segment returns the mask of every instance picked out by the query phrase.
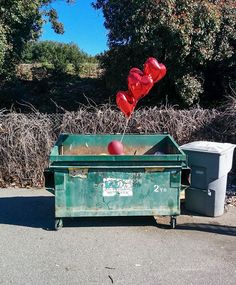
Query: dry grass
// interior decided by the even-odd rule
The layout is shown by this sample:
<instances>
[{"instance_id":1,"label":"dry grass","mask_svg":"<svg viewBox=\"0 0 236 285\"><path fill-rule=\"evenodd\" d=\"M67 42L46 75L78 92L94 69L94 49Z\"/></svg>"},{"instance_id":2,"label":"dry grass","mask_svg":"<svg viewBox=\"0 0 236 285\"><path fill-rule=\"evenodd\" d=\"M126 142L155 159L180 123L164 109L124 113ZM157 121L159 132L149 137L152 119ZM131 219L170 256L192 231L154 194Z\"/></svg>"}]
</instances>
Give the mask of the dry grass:
<instances>
[{"instance_id":1,"label":"dry grass","mask_svg":"<svg viewBox=\"0 0 236 285\"><path fill-rule=\"evenodd\" d=\"M0 185L5 186L10 185L14 186L14 184L24 186L41 186L43 183L43 170L47 165L48 154L53 142L56 138L56 130L51 117L37 113L29 115L13 113L0 112L0 157L1 161L0 170Z\"/></svg>"},{"instance_id":2,"label":"dry grass","mask_svg":"<svg viewBox=\"0 0 236 285\"><path fill-rule=\"evenodd\" d=\"M135 112L128 124L126 131L126 133L142 133L146 134L153 133L162 133L166 132L171 134L175 138L178 143L183 143L189 141L192 136L199 130L203 129L207 125L217 118L222 113L216 110L211 110L196 108L189 110L178 110L172 107L163 107L159 108L153 107L155 108L143 108L135 111ZM99 107L82 107L76 112L65 112L60 128L60 132L79 133L103 134L108 133L122 133L127 120L123 116L114 106L104 105ZM212 129L212 134L216 131Z\"/></svg>"},{"instance_id":3,"label":"dry grass","mask_svg":"<svg viewBox=\"0 0 236 285\"><path fill-rule=\"evenodd\" d=\"M52 146L60 132L101 134L106 133L122 133L126 122L125 118L115 107L108 105L102 106L97 106L81 107L77 112L69 112L65 111L64 114L52 114L54 115L43 114L35 111L30 114L24 114L12 112L5 110L0 110L0 186L5 187L10 185L31 186L39 187L43 185L43 170L48 166L48 156ZM235 137L236 133L236 99L231 97L231 101L224 110L208 110L197 107L190 110L178 110L172 107L152 108L147 108L136 110L127 127L127 133L161 133L166 132L171 134L180 145L189 141L205 139L219 141L227 141L236 143Z\"/></svg>"}]
</instances>

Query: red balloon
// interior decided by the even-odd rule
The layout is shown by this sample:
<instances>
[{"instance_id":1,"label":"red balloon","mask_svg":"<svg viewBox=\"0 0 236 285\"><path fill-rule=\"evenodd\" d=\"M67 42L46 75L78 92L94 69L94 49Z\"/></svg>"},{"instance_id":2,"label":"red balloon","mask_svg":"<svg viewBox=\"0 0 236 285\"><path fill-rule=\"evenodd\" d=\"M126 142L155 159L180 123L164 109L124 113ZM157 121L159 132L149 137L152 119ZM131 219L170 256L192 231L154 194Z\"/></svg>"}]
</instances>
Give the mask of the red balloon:
<instances>
[{"instance_id":1,"label":"red balloon","mask_svg":"<svg viewBox=\"0 0 236 285\"><path fill-rule=\"evenodd\" d=\"M160 63L161 71L159 76L158 77L156 82L160 81L166 74L167 70L166 71L166 66L164 64Z\"/></svg>"},{"instance_id":2,"label":"red balloon","mask_svg":"<svg viewBox=\"0 0 236 285\"><path fill-rule=\"evenodd\" d=\"M129 73L128 78L128 87L133 96L137 101L149 93L150 90L153 86L153 82L152 78L148 75L144 75L144 73L140 70L137 68L132 68Z\"/></svg>"},{"instance_id":3,"label":"red balloon","mask_svg":"<svg viewBox=\"0 0 236 285\"><path fill-rule=\"evenodd\" d=\"M151 58L148 58L144 65L144 74L146 75L150 75L152 78L154 83L155 83L161 80L166 74L166 68L164 64L160 63L154 58L150 57Z\"/></svg>"},{"instance_id":4,"label":"red balloon","mask_svg":"<svg viewBox=\"0 0 236 285\"><path fill-rule=\"evenodd\" d=\"M145 75L144 74L143 71L142 71L139 69L134 67L133 69L132 67L129 73L129 74L134 73L136 73L140 75L141 76Z\"/></svg>"},{"instance_id":5,"label":"red balloon","mask_svg":"<svg viewBox=\"0 0 236 285\"><path fill-rule=\"evenodd\" d=\"M113 140L115 141L110 142L108 145L108 150L109 154L114 155L120 155L124 154L124 149L123 144L119 141Z\"/></svg>"},{"instance_id":6,"label":"red balloon","mask_svg":"<svg viewBox=\"0 0 236 285\"><path fill-rule=\"evenodd\" d=\"M116 102L119 108L124 114L126 117L130 117L134 110L137 102L130 92L128 91L119 91L116 96Z\"/></svg>"},{"instance_id":7,"label":"red balloon","mask_svg":"<svg viewBox=\"0 0 236 285\"><path fill-rule=\"evenodd\" d=\"M152 76L146 75L144 75L141 80L141 83L143 91L143 96L141 97L143 97L148 94L151 89L152 88L154 84L153 85L153 81L151 77Z\"/></svg>"}]
</instances>

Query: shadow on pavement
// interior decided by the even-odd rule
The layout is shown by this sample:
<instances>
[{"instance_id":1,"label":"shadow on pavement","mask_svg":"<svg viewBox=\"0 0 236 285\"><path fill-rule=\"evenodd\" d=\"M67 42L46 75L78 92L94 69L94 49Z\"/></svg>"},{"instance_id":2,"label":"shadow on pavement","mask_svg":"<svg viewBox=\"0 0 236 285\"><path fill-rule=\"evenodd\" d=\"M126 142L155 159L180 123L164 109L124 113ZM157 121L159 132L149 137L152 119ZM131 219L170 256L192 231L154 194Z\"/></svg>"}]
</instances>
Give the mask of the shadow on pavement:
<instances>
[{"instance_id":1,"label":"shadow on pavement","mask_svg":"<svg viewBox=\"0 0 236 285\"><path fill-rule=\"evenodd\" d=\"M154 217L152 216L122 216L116 217L118 216L114 216L110 217L85 217L75 218L63 219L63 225L66 227L113 227L120 226L118 227L125 226L152 226L157 227L156 221Z\"/></svg>"},{"instance_id":2,"label":"shadow on pavement","mask_svg":"<svg viewBox=\"0 0 236 285\"><path fill-rule=\"evenodd\" d=\"M207 224L203 223L187 223L183 224L177 225L177 230L181 230L198 231L212 233L219 234L223 235L236 236L236 227L232 226L228 226L216 224L210 224L212 223Z\"/></svg>"},{"instance_id":3,"label":"shadow on pavement","mask_svg":"<svg viewBox=\"0 0 236 285\"><path fill-rule=\"evenodd\" d=\"M54 197L42 196L36 197L33 196L29 197L6 197L0 198L0 224L4 224L28 227L37 228L42 228L46 230L50 230L54 229ZM105 227L128 226L153 226L162 229L170 229L169 224L157 224L155 218L151 216L146 216L134 217L130 216L128 217L89 217L79 218L63 219L63 223L65 227ZM190 223L178 224L178 219L176 230L181 230L198 231L214 233L224 235L236 236L236 227L222 225L211 223Z\"/></svg>"},{"instance_id":4,"label":"shadow on pavement","mask_svg":"<svg viewBox=\"0 0 236 285\"><path fill-rule=\"evenodd\" d=\"M4 224L22 226L36 228L42 228L46 230L50 230L54 229L54 197L42 196L36 197L33 196L29 197L8 197L0 198L0 224ZM92 218L94 217L78 218L69 218L63 219L63 223L65 227L105 227L128 226L157 226L155 219L152 217L140 216L142 217L100 217Z\"/></svg>"},{"instance_id":5,"label":"shadow on pavement","mask_svg":"<svg viewBox=\"0 0 236 285\"><path fill-rule=\"evenodd\" d=\"M198 231L212 233L223 235L236 236L236 227L232 226L221 225L213 222L205 223L182 223L178 224L178 218L177 220L177 224L175 230L182 230L187 231L185 230L192 231ZM171 230L170 226L166 223L159 223L157 226L162 229L169 230Z\"/></svg>"},{"instance_id":6,"label":"shadow on pavement","mask_svg":"<svg viewBox=\"0 0 236 285\"><path fill-rule=\"evenodd\" d=\"M41 196L35 197L8 197L0 198L0 224L5 224L22 226L29 227L37 228L50 229L54 226L54 197Z\"/></svg>"}]
</instances>

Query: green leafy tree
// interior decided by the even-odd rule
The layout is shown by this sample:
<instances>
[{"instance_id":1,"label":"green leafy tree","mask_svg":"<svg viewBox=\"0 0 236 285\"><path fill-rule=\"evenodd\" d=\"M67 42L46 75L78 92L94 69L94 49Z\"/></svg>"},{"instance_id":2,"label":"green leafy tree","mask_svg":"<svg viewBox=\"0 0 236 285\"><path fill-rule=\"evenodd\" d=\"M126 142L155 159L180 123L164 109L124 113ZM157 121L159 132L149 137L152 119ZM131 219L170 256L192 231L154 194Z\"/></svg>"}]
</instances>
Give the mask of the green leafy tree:
<instances>
[{"instance_id":1,"label":"green leafy tree","mask_svg":"<svg viewBox=\"0 0 236 285\"><path fill-rule=\"evenodd\" d=\"M39 37L43 23L46 19L50 21L55 32L59 33L63 33L63 25L59 22L57 13L50 5L54 0L37 0L33 1L23 0L0 0L0 75L5 75L13 72L15 66L20 60L22 51L26 42L33 39L37 39ZM66 0L66 2L73 2L70 0Z\"/></svg>"},{"instance_id":2,"label":"green leafy tree","mask_svg":"<svg viewBox=\"0 0 236 285\"><path fill-rule=\"evenodd\" d=\"M106 78L109 88L115 90L126 87L126 78L130 67L135 66L142 68L144 61L151 56L155 57L166 65L168 70L166 78L158 84L158 91L187 105L191 105L201 99L208 100L221 97L227 90L227 86L235 82L235 57L236 35L235 7L235 0L125 0L121 1L115 0L97 0L92 5L97 9L102 9L105 19L105 26L108 30L108 42L110 50L100 57L106 70Z\"/></svg>"},{"instance_id":3,"label":"green leafy tree","mask_svg":"<svg viewBox=\"0 0 236 285\"><path fill-rule=\"evenodd\" d=\"M72 43L68 44L51 41L41 41L37 42L28 42L24 49L22 56L22 63L40 63L46 66L51 66L56 73L65 73L67 70L69 65L73 67L74 72L78 74L81 70L81 65L85 63L98 63L98 60L94 57L90 56L86 53L80 50L76 44Z\"/></svg>"}]
</instances>

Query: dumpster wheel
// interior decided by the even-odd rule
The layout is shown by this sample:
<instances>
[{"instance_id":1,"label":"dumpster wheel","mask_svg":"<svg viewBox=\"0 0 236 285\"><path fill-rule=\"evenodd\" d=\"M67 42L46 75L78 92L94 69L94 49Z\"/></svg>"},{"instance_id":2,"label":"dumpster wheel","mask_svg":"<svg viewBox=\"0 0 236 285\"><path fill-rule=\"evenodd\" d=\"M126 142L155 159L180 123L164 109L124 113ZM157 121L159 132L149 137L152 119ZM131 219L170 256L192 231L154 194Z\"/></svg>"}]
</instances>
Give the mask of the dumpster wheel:
<instances>
[{"instance_id":1,"label":"dumpster wheel","mask_svg":"<svg viewBox=\"0 0 236 285\"><path fill-rule=\"evenodd\" d=\"M171 229L175 229L176 227L176 217L172 216L170 220L170 223Z\"/></svg>"},{"instance_id":2,"label":"dumpster wheel","mask_svg":"<svg viewBox=\"0 0 236 285\"><path fill-rule=\"evenodd\" d=\"M62 228L63 226L63 222L62 218L56 218L55 221L55 230L58 230Z\"/></svg>"}]
</instances>

